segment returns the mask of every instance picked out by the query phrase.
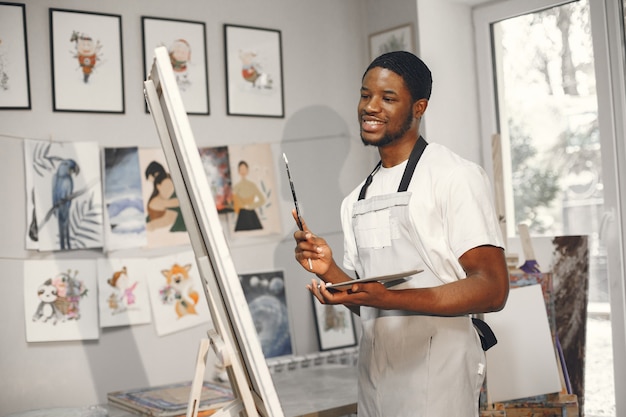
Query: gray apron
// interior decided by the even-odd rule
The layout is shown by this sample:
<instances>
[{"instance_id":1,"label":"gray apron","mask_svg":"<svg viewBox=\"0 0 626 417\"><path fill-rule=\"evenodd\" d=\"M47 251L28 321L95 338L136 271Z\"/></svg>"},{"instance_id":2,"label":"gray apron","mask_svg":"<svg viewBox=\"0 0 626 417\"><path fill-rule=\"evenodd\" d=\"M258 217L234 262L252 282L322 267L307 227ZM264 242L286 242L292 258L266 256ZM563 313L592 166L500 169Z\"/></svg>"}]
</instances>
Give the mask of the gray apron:
<instances>
[{"instance_id":1,"label":"gray apron","mask_svg":"<svg viewBox=\"0 0 626 417\"><path fill-rule=\"evenodd\" d=\"M370 307L361 307L362 334L360 344L358 413L360 417L459 417L478 416L478 398L484 377L485 357L479 338L469 317L444 317L426 316L399 310L381 310ZM354 207L353 222L359 260L357 270L358 277L367 277L391 274L417 269L425 271L390 289L420 288L437 286L444 284L424 264L414 242L418 237L410 221L409 203L412 195L406 190L426 143L421 136L409 159L398 192L365 199L367 188L378 167L369 176Z\"/></svg>"}]
</instances>

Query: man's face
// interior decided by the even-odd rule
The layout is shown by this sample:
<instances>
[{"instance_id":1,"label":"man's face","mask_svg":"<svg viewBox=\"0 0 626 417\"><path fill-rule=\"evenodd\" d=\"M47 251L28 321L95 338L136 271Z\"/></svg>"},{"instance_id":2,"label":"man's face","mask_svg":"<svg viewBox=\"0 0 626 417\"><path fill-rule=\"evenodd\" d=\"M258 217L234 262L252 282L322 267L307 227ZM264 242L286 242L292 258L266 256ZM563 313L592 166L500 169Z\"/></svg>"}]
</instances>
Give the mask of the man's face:
<instances>
[{"instance_id":1,"label":"man's face","mask_svg":"<svg viewBox=\"0 0 626 417\"><path fill-rule=\"evenodd\" d=\"M376 67L367 72L362 83L360 100L358 106L358 114L360 126L361 137L364 144L380 147L387 145L403 137L413 128L417 126L413 113L413 102L410 92L406 87L403 78L394 72L384 68Z\"/></svg>"}]
</instances>

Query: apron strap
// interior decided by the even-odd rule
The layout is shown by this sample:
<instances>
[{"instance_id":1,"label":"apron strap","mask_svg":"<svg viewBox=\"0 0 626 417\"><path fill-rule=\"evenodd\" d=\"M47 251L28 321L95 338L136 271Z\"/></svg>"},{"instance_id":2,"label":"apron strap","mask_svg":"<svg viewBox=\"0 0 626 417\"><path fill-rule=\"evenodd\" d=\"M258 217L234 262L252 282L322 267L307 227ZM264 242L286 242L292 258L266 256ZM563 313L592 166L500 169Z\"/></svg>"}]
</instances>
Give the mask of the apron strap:
<instances>
[{"instance_id":1,"label":"apron strap","mask_svg":"<svg viewBox=\"0 0 626 417\"><path fill-rule=\"evenodd\" d=\"M372 172L369 174L362 188L361 188L358 200L363 200L365 197L367 190L373 179L373 176L377 171L380 167L383 161L379 161Z\"/></svg>"},{"instance_id":2,"label":"apron strap","mask_svg":"<svg viewBox=\"0 0 626 417\"><path fill-rule=\"evenodd\" d=\"M403 192L407 190L413 175L415 168L425 149L428 144L424 138L420 135L412 150L397 191L399 192ZM377 172L383 161L379 161L375 168L369 175L360 191L358 200L362 200L365 199L367 190L373 179L373 175Z\"/></svg>"},{"instance_id":3,"label":"apron strap","mask_svg":"<svg viewBox=\"0 0 626 417\"><path fill-rule=\"evenodd\" d=\"M419 139L415 144L413 148L411 153L400 184L397 192L403 192L407 190L417 164L423 153L425 149L428 144L424 138L420 135Z\"/></svg>"}]
</instances>

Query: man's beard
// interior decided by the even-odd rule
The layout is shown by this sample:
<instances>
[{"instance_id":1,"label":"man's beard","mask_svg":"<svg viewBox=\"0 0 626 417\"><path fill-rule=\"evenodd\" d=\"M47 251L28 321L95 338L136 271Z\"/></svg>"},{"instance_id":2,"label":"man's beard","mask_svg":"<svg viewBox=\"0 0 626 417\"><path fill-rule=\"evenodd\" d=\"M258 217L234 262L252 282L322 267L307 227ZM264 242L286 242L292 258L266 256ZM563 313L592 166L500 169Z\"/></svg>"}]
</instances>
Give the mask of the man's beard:
<instances>
[{"instance_id":1,"label":"man's beard","mask_svg":"<svg viewBox=\"0 0 626 417\"><path fill-rule=\"evenodd\" d=\"M404 136L409 129L411 129L413 121L413 114L409 111L404 123L401 127L400 130L394 133L389 133L385 134L382 139L376 142L366 140L361 133L362 143L366 146L383 147L390 144Z\"/></svg>"}]
</instances>

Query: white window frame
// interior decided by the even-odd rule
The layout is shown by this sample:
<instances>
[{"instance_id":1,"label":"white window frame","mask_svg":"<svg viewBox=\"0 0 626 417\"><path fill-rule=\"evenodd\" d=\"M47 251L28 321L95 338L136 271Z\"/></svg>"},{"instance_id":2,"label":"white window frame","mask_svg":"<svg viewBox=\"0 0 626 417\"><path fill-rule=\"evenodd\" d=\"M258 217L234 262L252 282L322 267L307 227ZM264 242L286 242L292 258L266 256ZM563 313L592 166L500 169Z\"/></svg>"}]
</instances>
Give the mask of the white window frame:
<instances>
[{"instance_id":1,"label":"white window frame","mask_svg":"<svg viewBox=\"0 0 626 417\"><path fill-rule=\"evenodd\" d=\"M626 216L626 165L626 92L625 71L626 67L623 19L621 0L589 0L590 8L598 101L599 122L604 178L604 211L599 234L607 249L614 366L616 416L626 415L626 358L626 231L624 227ZM482 137L488 140L497 132L495 79L491 41L491 24L505 19L564 4L570 2L559 0L505 0L473 8L473 18L475 30L476 59L478 76L481 131ZM483 145L483 157L487 171L493 173L490 141Z\"/></svg>"}]
</instances>

